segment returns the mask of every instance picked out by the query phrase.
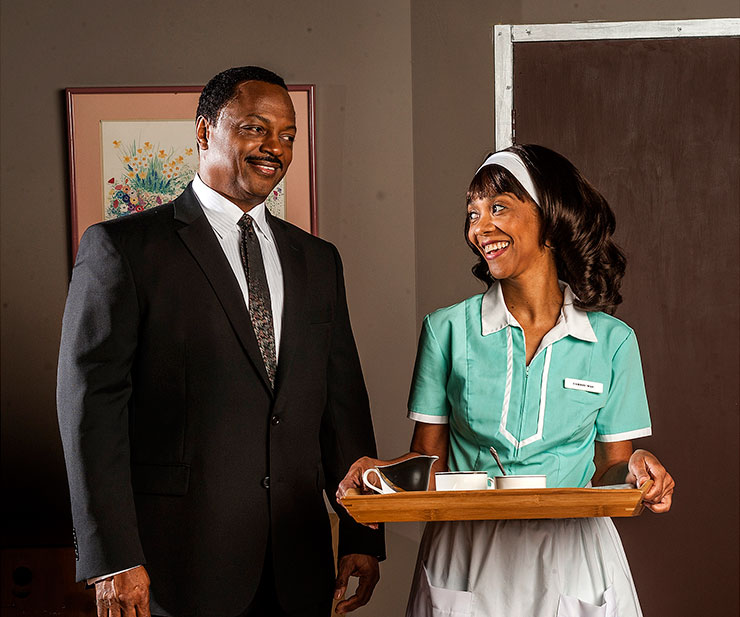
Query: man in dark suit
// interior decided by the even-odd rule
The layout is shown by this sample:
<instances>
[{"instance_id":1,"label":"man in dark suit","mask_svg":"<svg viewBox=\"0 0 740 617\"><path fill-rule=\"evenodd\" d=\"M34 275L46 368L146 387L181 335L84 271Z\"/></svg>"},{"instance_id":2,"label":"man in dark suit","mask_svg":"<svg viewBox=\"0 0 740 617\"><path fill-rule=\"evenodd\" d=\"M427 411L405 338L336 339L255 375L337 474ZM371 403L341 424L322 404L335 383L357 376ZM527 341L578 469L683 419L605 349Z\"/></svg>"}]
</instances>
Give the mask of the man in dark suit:
<instances>
[{"instance_id":1,"label":"man in dark suit","mask_svg":"<svg viewBox=\"0 0 740 617\"><path fill-rule=\"evenodd\" d=\"M343 597L350 575L361 578L357 593L337 606L339 613L366 604L379 577L378 560L384 557L383 533L355 524L340 508L339 563L335 582L330 527L322 492L333 498L338 483L354 460L375 450L369 406L349 319L340 257L330 244L270 215L263 203L289 167L296 130L293 106L282 78L256 66L221 72L208 83L199 100L196 127L200 166L198 176L174 202L146 212L92 226L81 240L64 316L58 375L58 411L71 492L78 579L96 584L99 615L148 615L150 601L154 615L225 617L240 615L329 616L332 596Z\"/></svg>"}]
</instances>

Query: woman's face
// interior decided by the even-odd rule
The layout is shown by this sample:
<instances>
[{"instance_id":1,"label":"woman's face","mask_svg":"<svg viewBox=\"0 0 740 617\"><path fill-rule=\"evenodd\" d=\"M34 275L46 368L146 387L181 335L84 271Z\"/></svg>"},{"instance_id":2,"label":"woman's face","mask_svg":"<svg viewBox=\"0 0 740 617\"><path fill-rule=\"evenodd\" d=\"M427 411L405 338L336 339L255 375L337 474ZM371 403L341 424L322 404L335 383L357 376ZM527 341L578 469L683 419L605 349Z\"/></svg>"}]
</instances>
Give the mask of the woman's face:
<instances>
[{"instance_id":1,"label":"woman's face","mask_svg":"<svg viewBox=\"0 0 740 617\"><path fill-rule=\"evenodd\" d=\"M541 220L538 207L531 201L522 201L510 192L471 201L468 205L468 239L478 249L488 265L491 275L496 279L516 278L531 269L546 265L547 261L552 259L552 255L540 242Z\"/></svg>"}]
</instances>

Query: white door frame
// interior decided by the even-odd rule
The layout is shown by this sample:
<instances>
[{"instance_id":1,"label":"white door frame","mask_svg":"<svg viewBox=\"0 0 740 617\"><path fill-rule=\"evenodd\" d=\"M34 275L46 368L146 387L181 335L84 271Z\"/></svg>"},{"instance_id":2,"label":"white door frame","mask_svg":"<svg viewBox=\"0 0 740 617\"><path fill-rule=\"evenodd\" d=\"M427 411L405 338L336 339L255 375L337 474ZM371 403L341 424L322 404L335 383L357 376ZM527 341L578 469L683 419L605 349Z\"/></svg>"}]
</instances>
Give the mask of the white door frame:
<instances>
[{"instance_id":1,"label":"white door frame","mask_svg":"<svg viewBox=\"0 0 740 617\"><path fill-rule=\"evenodd\" d=\"M740 18L663 21L598 22L522 25L497 25L493 27L494 63L494 122L496 150L500 150L513 144L513 47L514 43L557 41L624 39L645 39L740 36Z\"/></svg>"}]
</instances>

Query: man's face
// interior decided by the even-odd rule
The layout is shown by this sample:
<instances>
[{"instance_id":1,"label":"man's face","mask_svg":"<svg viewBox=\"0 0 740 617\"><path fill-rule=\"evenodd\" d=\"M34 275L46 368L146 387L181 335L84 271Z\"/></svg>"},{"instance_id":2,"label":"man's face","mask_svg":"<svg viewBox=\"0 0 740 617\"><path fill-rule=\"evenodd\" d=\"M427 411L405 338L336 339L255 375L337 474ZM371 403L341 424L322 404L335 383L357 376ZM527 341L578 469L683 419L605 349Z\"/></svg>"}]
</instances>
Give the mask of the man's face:
<instances>
[{"instance_id":1,"label":"man's face","mask_svg":"<svg viewBox=\"0 0 740 617\"><path fill-rule=\"evenodd\" d=\"M248 81L237 85L236 95L221 111L215 124L209 124L202 116L198 119L196 127L200 156L199 175L206 184L229 199L245 211L264 201L285 174L292 159L292 150L296 132L294 109L288 92L280 86L259 81Z\"/></svg>"}]
</instances>

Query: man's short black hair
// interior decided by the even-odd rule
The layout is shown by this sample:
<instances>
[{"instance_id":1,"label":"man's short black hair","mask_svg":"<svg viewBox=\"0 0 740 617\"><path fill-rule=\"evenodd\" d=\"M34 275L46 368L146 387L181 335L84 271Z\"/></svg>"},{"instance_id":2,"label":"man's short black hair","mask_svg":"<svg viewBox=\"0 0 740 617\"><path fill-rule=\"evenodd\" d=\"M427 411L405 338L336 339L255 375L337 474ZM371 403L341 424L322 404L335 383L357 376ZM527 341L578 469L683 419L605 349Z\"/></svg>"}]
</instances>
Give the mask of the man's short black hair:
<instances>
[{"instance_id":1,"label":"man's short black hair","mask_svg":"<svg viewBox=\"0 0 740 617\"><path fill-rule=\"evenodd\" d=\"M248 81L260 81L280 86L287 91L287 87L283 79L278 75L266 69L255 66L246 66L227 69L213 77L205 86L200 96L196 114L196 119L202 115L210 124L216 124L221 109L235 96L238 84Z\"/></svg>"}]
</instances>

